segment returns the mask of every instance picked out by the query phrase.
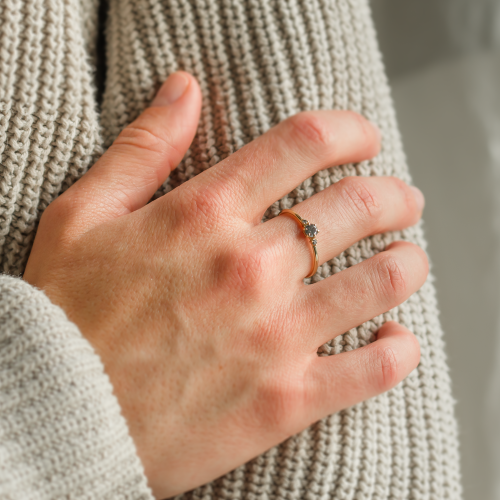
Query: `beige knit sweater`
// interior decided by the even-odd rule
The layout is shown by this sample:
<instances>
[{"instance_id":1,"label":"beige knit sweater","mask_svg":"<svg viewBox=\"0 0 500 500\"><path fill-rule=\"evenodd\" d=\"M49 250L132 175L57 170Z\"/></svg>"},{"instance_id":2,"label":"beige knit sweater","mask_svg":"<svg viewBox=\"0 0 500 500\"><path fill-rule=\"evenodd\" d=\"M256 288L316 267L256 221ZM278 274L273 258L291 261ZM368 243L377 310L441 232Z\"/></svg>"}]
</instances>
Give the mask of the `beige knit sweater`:
<instances>
[{"instance_id":1,"label":"beige knit sweater","mask_svg":"<svg viewBox=\"0 0 500 500\"><path fill-rule=\"evenodd\" d=\"M99 0L3 0L0 4L0 271L17 276L23 271L41 213L53 199L87 171L119 132L145 108L164 79L178 67L194 74L202 86L203 106L197 135L183 162L157 194L165 193L213 165L288 116L301 110L327 108L351 109L362 113L381 127L384 148L375 160L323 170L268 210L268 218L348 175L395 175L410 181L392 105L366 0L111 0L106 25L107 70L101 111L95 73ZM227 475L182 497L196 499L357 499L457 499L461 498L456 424L433 286L429 280L418 293L399 307L346 333L320 349L320 355L332 355L367 344L384 320L395 319L410 328L420 341L422 355L419 367L393 390L328 418ZM75 326L40 292L18 278L2 275L0 279L0 499L151 499L151 495L125 423L100 360ZM367 238L321 267L312 281L318 281L372 256L397 237L425 245L420 226L397 233Z\"/></svg>"}]
</instances>

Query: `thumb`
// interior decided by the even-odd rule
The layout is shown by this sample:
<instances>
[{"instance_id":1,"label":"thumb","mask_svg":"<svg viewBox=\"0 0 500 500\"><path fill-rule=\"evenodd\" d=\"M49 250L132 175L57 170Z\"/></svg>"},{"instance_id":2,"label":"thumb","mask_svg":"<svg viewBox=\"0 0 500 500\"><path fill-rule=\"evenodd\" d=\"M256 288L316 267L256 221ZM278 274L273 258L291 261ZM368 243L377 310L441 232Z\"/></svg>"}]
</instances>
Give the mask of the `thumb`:
<instances>
[{"instance_id":1,"label":"thumb","mask_svg":"<svg viewBox=\"0 0 500 500\"><path fill-rule=\"evenodd\" d=\"M134 211L145 205L182 159L195 136L201 108L201 93L195 78L182 70L170 75L161 87L151 105L137 119L124 129L106 152L84 176L62 196L68 199L71 213L77 212L79 225L90 226Z\"/></svg>"}]
</instances>

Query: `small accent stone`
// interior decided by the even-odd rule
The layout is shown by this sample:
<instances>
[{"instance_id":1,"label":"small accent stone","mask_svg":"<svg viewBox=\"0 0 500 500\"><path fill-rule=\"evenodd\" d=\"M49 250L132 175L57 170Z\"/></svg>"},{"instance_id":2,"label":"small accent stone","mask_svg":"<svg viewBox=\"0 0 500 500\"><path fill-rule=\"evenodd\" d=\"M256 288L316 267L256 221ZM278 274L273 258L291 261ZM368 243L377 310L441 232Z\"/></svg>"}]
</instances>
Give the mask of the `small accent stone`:
<instances>
[{"instance_id":1,"label":"small accent stone","mask_svg":"<svg viewBox=\"0 0 500 500\"><path fill-rule=\"evenodd\" d=\"M304 227L308 225L309 223L307 220L303 219L302 220L302 224L303 222Z\"/></svg>"},{"instance_id":2,"label":"small accent stone","mask_svg":"<svg viewBox=\"0 0 500 500\"><path fill-rule=\"evenodd\" d=\"M317 245L317 240L315 239L313 239L312 242L313 245Z\"/></svg>"},{"instance_id":3,"label":"small accent stone","mask_svg":"<svg viewBox=\"0 0 500 500\"><path fill-rule=\"evenodd\" d=\"M318 233L318 229L316 225L314 224L309 224L305 226L304 231L307 237L315 237Z\"/></svg>"}]
</instances>

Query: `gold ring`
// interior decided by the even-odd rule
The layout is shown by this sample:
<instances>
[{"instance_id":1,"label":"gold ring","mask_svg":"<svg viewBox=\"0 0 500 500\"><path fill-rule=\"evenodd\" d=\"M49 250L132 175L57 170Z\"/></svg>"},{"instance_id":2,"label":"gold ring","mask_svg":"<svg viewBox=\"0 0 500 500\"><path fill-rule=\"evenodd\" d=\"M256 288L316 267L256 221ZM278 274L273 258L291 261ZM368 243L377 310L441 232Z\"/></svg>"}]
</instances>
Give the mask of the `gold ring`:
<instances>
[{"instance_id":1,"label":"gold ring","mask_svg":"<svg viewBox=\"0 0 500 500\"><path fill-rule=\"evenodd\" d=\"M291 215L300 224L304 234L308 240L310 244L311 253L312 259L312 267L310 272L305 278L313 277L316 272L318 267L318 263L317 242L316 237L319 232L319 230L315 224L309 222L293 211L289 209L284 209L278 215Z\"/></svg>"}]
</instances>

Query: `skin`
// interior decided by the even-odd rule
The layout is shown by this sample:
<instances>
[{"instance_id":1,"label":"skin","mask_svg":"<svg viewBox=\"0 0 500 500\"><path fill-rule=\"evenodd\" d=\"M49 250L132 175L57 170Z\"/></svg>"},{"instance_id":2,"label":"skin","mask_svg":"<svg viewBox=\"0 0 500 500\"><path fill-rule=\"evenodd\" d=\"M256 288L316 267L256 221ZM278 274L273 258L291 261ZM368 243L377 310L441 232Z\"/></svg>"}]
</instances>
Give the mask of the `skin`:
<instances>
[{"instance_id":1,"label":"skin","mask_svg":"<svg viewBox=\"0 0 500 500\"><path fill-rule=\"evenodd\" d=\"M417 366L420 354L417 339L406 328L393 322L384 325L371 345L330 357L317 357L318 347L336 336L402 303L424 283L429 269L425 253L415 245L399 241L372 258L311 286L302 283L312 264L307 241L295 221L285 215L261 224L266 208L316 172L329 166L368 159L378 154L380 139L377 129L353 111L305 111L286 120L223 161L155 201L145 204L183 157L195 134L202 100L197 82L188 73L176 72L164 83L151 107L130 125L85 176L49 206L42 217L24 279L42 289L75 322L100 356L109 375L155 496L161 498L177 495L224 474L322 418L392 388ZM294 207L294 211L321 228L318 245L320 265L365 236L415 225L421 215L424 199L419 191L394 178L346 178Z\"/></svg>"}]
</instances>

